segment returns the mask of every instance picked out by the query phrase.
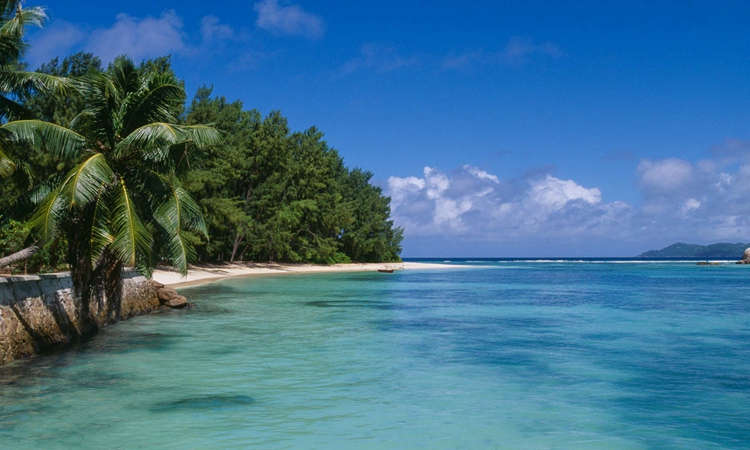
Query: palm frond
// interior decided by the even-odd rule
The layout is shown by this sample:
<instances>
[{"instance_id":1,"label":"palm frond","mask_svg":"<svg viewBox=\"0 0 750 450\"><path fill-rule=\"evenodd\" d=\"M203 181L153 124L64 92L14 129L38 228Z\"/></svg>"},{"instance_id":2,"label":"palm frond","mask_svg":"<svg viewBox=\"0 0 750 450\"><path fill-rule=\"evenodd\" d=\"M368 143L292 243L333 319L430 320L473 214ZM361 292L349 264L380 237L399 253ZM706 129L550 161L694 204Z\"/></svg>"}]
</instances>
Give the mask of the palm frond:
<instances>
[{"instance_id":1,"label":"palm frond","mask_svg":"<svg viewBox=\"0 0 750 450\"><path fill-rule=\"evenodd\" d=\"M94 206L92 221L89 232L88 241L89 259L92 267L97 267L105 248L112 243L114 238L110 232L109 225L111 214L105 196L99 196Z\"/></svg>"},{"instance_id":2,"label":"palm frond","mask_svg":"<svg viewBox=\"0 0 750 450\"><path fill-rule=\"evenodd\" d=\"M23 52L25 46L21 36L0 35L0 67L10 67L17 63Z\"/></svg>"},{"instance_id":3,"label":"palm frond","mask_svg":"<svg viewBox=\"0 0 750 450\"><path fill-rule=\"evenodd\" d=\"M128 135L134 130L144 125L155 122L167 122L171 123L178 122L174 112L185 102L185 90L172 75L154 73L147 77L137 91L129 95L127 101L123 106L127 119L123 124L122 135Z\"/></svg>"},{"instance_id":4,"label":"palm frond","mask_svg":"<svg viewBox=\"0 0 750 450\"><path fill-rule=\"evenodd\" d=\"M118 144L116 154L122 156L137 151L147 151L154 160L163 159L168 153L170 147L180 144L189 144L201 147L218 142L221 134L213 127L202 125L194 125L188 126L159 122L145 125L135 130ZM158 158L153 158L153 151L157 151Z\"/></svg>"},{"instance_id":5,"label":"palm frond","mask_svg":"<svg viewBox=\"0 0 750 450\"><path fill-rule=\"evenodd\" d=\"M29 143L34 149L44 149L45 147L51 150L55 155L66 158L74 158L81 154L85 149L86 140L83 136L62 126L38 120L20 120L13 121L1 126L0 129L10 132L17 140Z\"/></svg>"},{"instance_id":6,"label":"palm frond","mask_svg":"<svg viewBox=\"0 0 750 450\"><path fill-rule=\"evenodd\" d=\"M215 144L221 141L221 133L215 128L209 125L191 125L182 127L186 133L190 135L190 139L193 144L199 148L203 148L209 145Z\"/></svg>"},{"instance_id":7,"label":"palm frond","mask_svg":"<svg viewBox=\"0 0 750 450\"><path fill-rule=\"evenodd\" d=\"M139 216L124 180L120 179L113 198L114 203L111 209L112 213L112 230L114 237L111 246L113 252L123 264L135 267L140 254L146 255L150 250L151 242L150 233Z\"/></svg>"},{"instance_id":8,"label":"palm frond","mask_svg":"<svg viewBox=\"0 0 750 450\"><path fill-rule=\"evenodd\" d=\"M166 257L170 259L175 266L179 268L183 275L187 274L188 263L194 261L197 255L194 247L187 238L186 231L195 231L207 236L207 229L200 208L192 197L184 189L170 185L172 195L157 210L154 217L164 232L166 240Z\"/></svg>"},{"instance_id":9,"label":"palm frond","mask_svg":"<svg viewBox=\"0 0 750 450\"><path fill-rule=\"evenodd\" d=\"M0 94L0 119L8 119L12 120L27 119L33 118L34 114L22 105Z\"/></svg>"},{"instance_id":10,"label":"palm frond","mask_svg":"<svg viewBox=\"0 0 750 450\"><path fill-rule=\"evenodd\" d=\"M23 34L24 26L31 25L42 27L47 18L46 11L40 7L34 7L26 9L18 8L16 6L13 16L8 18L8 20L0 26L0 36L4 35L9 36L18 36Z\"/></svg>"},{"instance_id":11,"label":"palm frond","mask_svg":"<svg viewBox=\"0 0 750 450\"><path fill-rule=\"evenodd\" d=\"M65 214L67 202L65 196L65 188L70 181L69 175L62 184L56 189L49 193L37 208L30 221L31 228L39 233L41 242L48 242L54 238L58 231L58 225Z\"/></svg>"},{"instance_id":12,"label":"palm frond","mask_svg":"<svg viewBox=\"0 0 750 450\"><path fill-rule=\"evenodd\" d=\"M9 177L16 169L17 165L13 158L12 147L12 142L8 138L8 133L0 131L0 178Z\"/></svg>"},{"instance_id":13,"label":"palm frond","mask_svg":"<svg viewBox=\"0 0 750 450\"><path fill-rule=\"evenodd\" d=\"M0 74L0 90L4 92L27 92L36 91L46 95L58 93L64 95L70 91L80 87L80 83L68 78L37 72L9 71L2 71Z\"/></svg>"},{"instance_id":14,"label":"palm frond","mask_svg":"<svg viewBox=\"0 0 750 450\"><path fill-rule=\"evenodd\" d=\"M82 207L97 199L105 188L105 185L113 181L114 174L105 157L102 153L95 153L70 171L70 182L66 185L69 192L67 196L70 200L69 207Z\"/></svg>"},{"instance_id":15,"label":"palm frond","mask_svg":"<svg viewBox=\"0 0 750 450\"><path fill-rule=\"evenodd\" d=\"M0 148L0 178L8 177L16 170L16 166L12 159Z\"/></svg>"}]
</instances>

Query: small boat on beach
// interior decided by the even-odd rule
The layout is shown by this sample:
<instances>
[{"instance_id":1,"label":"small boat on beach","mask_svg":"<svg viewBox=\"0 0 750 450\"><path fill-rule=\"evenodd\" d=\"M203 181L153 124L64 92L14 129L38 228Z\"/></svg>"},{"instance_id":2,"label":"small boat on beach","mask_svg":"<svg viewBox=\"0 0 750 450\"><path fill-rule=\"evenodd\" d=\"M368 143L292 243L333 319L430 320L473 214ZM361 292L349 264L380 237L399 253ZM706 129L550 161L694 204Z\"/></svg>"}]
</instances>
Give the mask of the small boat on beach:
<instances>
[{"instance_id":1,"label":"small boat on beach","mask_svg":"<svg viewBox=\"0 0 750 450\"><path fill-rule=\"evenodd\" d=\"M394 271L394 269L392 268L382 268L377 270L379 271L377 272L386 273L393 273Z\"/></svg>"}]
</instances>

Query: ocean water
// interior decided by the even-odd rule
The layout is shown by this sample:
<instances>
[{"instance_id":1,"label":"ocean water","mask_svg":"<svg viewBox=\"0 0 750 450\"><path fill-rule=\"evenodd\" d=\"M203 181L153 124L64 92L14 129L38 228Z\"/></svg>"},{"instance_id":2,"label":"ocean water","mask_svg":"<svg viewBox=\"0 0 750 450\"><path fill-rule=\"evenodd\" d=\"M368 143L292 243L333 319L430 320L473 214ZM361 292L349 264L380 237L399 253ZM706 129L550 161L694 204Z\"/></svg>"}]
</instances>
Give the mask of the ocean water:
<instances>
[{"instance_id":1,"label":"ocean water","mask_svg":"<svg viewBox=\"0 0 750 450\"><path fill-rule=\"evenodd\" d=\"M750 448L750 267L728 265L706 268L683 262L658 263L483 261L468 269L345 274L323 274L233 279L183 290L197 306L192 310L148 315L110 327L72 349L0 366L0 449L113 449L117 448L232 449L709 449Z\"/></svg>"}]
</instances>

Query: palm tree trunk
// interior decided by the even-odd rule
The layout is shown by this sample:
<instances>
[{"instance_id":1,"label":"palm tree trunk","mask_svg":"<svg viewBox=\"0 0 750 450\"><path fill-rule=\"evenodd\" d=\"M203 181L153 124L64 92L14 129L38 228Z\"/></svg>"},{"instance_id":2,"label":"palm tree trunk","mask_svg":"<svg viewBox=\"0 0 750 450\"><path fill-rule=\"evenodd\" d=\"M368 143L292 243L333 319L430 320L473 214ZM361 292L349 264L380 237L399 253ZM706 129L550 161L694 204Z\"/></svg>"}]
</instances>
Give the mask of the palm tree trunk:
<instances>
[{"instance_id":1,"label":"palm tree trunk","mask_svg":"<svg viewBox=\"0 0 750 450\"><path fill-rule=\"evenodd\" d=\"M41 249L37 245L33 245L18 252L12 254L6 257L0 258L0 268L12 265L26 260L32 257L36 253Z\"/></svg>"}]
</instances>

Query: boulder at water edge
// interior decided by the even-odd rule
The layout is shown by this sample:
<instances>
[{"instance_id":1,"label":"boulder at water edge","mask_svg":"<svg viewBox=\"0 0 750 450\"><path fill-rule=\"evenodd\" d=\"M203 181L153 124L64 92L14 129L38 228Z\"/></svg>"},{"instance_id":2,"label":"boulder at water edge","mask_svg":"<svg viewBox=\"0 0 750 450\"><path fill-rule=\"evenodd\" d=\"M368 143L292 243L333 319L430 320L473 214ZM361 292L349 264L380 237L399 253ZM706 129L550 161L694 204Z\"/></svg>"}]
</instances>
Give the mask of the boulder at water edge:
<instances>
[{"instance_id":1,"label":"boulder at water edge","mask_svg":"<svg viewBox=\"0 0 750 450\"><path fill-rule=\"evenodd\" d=\"M158 290L157 294L161 304L168 307L177 309L184 308L189 306L186 297L179 294L172 288L164 287Z\"/></svg>"}]
</instances>

